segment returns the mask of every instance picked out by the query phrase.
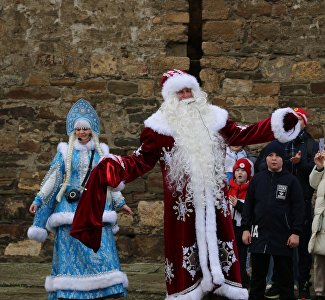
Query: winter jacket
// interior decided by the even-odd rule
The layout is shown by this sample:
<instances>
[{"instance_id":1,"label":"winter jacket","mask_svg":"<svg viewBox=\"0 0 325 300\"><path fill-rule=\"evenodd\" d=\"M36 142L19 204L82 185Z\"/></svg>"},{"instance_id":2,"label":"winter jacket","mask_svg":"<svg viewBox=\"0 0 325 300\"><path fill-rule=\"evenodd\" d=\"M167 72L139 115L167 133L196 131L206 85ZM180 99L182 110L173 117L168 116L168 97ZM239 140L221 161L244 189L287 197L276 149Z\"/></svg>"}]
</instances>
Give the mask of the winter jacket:
<instances>
[{"instance_id":1,"label":"winter jacket","mask_svg":"<svg viewBox=\"0 0 325 300\"><path fill-rule=\"evenodd\" d=\"M292 256L292 249L287 246L287 240L291 234L295 234L299 235L301 233L304 216L304 211L305 205L303 197L302 189L296 177L285 170L278 172L272 172L265 170L255 175L251 181L249 187L244 206L242 217L242 230L251 230L252 242L249 249L253 253L264 253L276 255Z\"/></svg>"}]
</instances>

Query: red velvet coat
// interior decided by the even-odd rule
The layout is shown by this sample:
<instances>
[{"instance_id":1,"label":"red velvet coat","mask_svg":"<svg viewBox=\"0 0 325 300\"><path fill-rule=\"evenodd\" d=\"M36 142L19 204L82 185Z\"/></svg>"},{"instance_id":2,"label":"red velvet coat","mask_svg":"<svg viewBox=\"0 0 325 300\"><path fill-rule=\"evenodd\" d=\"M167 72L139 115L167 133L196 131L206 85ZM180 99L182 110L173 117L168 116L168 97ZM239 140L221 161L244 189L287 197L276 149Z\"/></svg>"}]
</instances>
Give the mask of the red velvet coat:
<instances>
[{"instance_id":1,"label":"red velvet coat","mask_svg":"<svg viewBox=\"0 0 325 300\"><path fill-rule=\"evenodd\" d=\"M174 140L159 111L145 121L145 127L140 137L141 147L131 155L113 158L105 158L93 171L86 186L87 190L83 194L78 206L72 226L71 234L96 251L99 249L101 234L101 216L105 199L104 192L106 186L117 187L121 181L128 183L149 171L159 162L163 176L164 198L164 227L165 249L165 276L167 288L168 299L201 299L204 293L214 290L214 293L225 296L231 299L248 299L247 290L241 288L240 272L236 245L229 208L225 199L221 199L225 206L217 208L212 206L201 209L194 208L193 203L185 201L186 192L179 194L171 193L166 179L167 171L165 163L165 153L170 151L174 145ZM228 145L245 145L270 141L275 138L270 125L280 120L281 130L283 126L283 117L288 111L282 113L278 120L265 119L244 129L228 119L228 115L223 109L212 107L218 120L212 129L221 134ZM279 136L278 132L274 133Z\"/></svg>"}]
</instances>

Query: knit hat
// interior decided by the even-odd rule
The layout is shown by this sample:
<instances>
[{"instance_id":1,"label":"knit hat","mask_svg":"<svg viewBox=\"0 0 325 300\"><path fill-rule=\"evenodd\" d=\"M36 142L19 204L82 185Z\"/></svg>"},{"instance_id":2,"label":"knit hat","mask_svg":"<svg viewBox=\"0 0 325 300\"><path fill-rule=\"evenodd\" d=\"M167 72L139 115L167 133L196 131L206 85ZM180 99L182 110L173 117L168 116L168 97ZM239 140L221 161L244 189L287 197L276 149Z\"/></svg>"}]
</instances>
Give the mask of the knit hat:
<instances>
[{"instance_id":1,"label":"knit hat","mask_svg":"<svg viewBox=\"0 0 325 300\"><path fill-rule=\"evenodd\" d=\"M247 175L247 179L250 180L253 175L254 171L253 164L249 159L245 158L240 158L242 159L237 160L233 167L233 174L239 168L244 169L246 171Z\"/></svg>"},{"instance_id":2,"label":"knit hat","mask_svg":"<svg viewBox=\"0 0 325 300\"><path fill-rule=\"evenodd\" d=\"M162 95L165 101L166 100L167 100L170 95L179 91L185 88L189 88L194 92L199 91L200 89L199 83L195 77L181 70L176 69L172 69L164 73L162 79L161 83L162 87Z\"/></svg>"},{"instance_id":3,"label":"knit hat","mask_svg":"<svg viewBox=\"0 0 325 300\"><path fill-rule=\"evenodd\" d=\"M276 140L273 141L265 147L265 157L269 156L271 153L275 153L282 158L283 162L284 161L285 155L285 148L283 144Z\"/></svg>"},{"instance_id":4,"label":"knit hat","mask_svg":"<svg viewBox=\"0 0 325 300\"><path fill-rule=\"evenodd\" d=\"M306 126L307 126L308 116L305 110L301 108L295 108L293 109L295 113L301 117L302 117L303 121L305 125Z\"/></svg>"}]
</instances>

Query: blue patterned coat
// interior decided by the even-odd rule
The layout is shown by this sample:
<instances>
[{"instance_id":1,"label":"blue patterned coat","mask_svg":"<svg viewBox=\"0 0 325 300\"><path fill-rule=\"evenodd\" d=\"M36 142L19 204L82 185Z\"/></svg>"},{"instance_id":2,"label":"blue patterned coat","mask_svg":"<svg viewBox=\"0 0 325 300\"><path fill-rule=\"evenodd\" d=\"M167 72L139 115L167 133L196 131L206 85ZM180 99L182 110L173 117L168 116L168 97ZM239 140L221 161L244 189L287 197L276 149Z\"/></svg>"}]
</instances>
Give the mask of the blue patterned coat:
<instances>
[{"instance_id":1,"label":"blue patterned coat","mask_svg":"<svg viewBox=\"0 0 325 300\"><path fill-rule=\"evenodd\" d=\"M56 198L62 184L66 170L67 151L68 147L66 143L59 143L58 151L51 163L50 169L42 182L40 190L36 196L33 203L38 205L33 224L28 231L28 238L42 242L46 240L48 230L54 234L53 254L51 275L46 277L45 287L49 295L48 299L52 300L60 298L75 299L91 299L127 296L126 288L128 284L126 274L121 271L120 264L113 234L119 229L116 223L117 215L115 210L120 208L125 204L125 200L120 192L107 192L107 199L103 219L105 226L103 227L101 247L96 254L80 242L70 236L71 225L78 202L69 203L64 195L59 203ZM76 139L72 155L70 188L76 188L80 187L88 168L91 154L91 150L95 148L92 140L86 145L81 145ZM92 168L99 163L100 158L99 153L95 151ZM108 154L108 145L100 144L104 154Z\"/></svg>"}]
</instances>

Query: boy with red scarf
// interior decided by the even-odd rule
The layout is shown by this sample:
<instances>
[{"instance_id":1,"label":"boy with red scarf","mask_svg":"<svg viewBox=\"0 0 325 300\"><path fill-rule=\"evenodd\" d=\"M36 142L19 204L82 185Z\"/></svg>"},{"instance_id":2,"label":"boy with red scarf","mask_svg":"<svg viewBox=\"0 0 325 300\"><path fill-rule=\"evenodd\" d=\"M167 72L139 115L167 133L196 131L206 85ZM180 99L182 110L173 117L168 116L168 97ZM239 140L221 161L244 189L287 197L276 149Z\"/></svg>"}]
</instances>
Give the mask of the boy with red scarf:
<instances>
[{"instance_id":1,"label":"boy with red scarf","mask_svg":"<svg viewBox=\"0 0 325 300\"><path fill-rule=\"evenodd\" d=\"M242 281L243 287L248 288L249 284L249 278L246 270L247 252L247 247L242 241L241 216L243 209L246 196L250 180L251 180L253 168L253 163L246 158L242 158L237 160L233 168L233 172L234 176L230 179L229 188L229 201L231 205L232 217L236 241L238 250L240 266L240 270Z\"/></svg>"}]
</instances>

